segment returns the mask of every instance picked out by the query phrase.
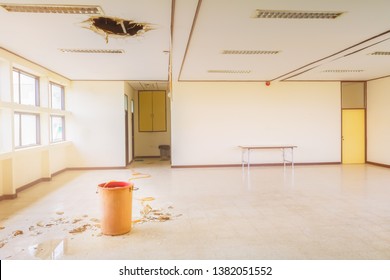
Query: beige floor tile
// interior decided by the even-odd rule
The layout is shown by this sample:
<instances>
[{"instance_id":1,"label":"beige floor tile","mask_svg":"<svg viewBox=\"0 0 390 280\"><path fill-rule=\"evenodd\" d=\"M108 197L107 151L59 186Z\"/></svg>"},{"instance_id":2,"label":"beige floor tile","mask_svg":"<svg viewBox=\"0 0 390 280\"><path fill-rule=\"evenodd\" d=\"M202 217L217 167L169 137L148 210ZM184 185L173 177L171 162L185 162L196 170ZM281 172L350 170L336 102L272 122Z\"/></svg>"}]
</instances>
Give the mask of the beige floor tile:
<instances>
[{"instance_id":1,"label":"beige floor tile","mask_svg":"<svg viewBox=\"0 0 390 280\"><path fill-rule=\"evenodd\" d=\"M0 240L0 259L375 259L390 259L390 254L390 169L365 165L296 166L293 175L289 167L285 171L280 167L252 167L249 173L237 167L172 169L168 162L148 159L133 163L128 169L89 171L67 171L56 176L49 182L43 182L20 193L17 199L0 201ZM98 184L112 180L126 181L131 178L139 190L133 192L133 221L143 217L139 212L143 209L142 198L152 197L156 200L148 202L152 209L171 214L172 219L165 222L154 222L149 220L144 223L135 223L130 233L118 236L103 236L99 227L101 212L100 194L96 193ZM76 234L70 233L73 229L82 227L86 230Z\"/></svg>"}]
</instances>

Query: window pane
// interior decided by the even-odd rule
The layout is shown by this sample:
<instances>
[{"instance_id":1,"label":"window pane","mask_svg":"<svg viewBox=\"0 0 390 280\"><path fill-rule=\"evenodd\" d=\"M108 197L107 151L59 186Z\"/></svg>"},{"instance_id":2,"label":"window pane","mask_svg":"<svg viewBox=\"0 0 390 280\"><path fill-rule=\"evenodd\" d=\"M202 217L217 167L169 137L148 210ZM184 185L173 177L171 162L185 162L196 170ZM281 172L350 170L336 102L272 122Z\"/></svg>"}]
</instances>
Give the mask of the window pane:
<instances>
[{"instance_id":1,"label":"window pane","mask_svg":"<svg viewBox=\"0 0 390 280\"><path fill-rule=\"evenodd\" d=\"M17 147L21 146L20 139L20 114L15 114L14 117L14 141L15 147Z\"/></svg>"},{"instance_id":2,"label":"window pane","mask_svg":"<svg viewBox=\"0 0 390 280\"><path fill-rule=\"evenodd\" d=\"M21 104L30 105L37 105L36 98L36 79L32 77L25 75L24 76L21 72L20 77L20 102Z\"/></svg>"},{"instance_id":3,"label":"window pane","mask_svg":"<svg viewBox=\"0 0 390 280\"><path fill-rule=\"evenodd\" d=\"M51 119L51 126L52 142L62 141L65 140L64 137L64 117L58 116L52 116Z\"/></svg>"},{"instance_id":4,"label":"window pane","mask_svg":"<svg viewBox=\"0 0 390 280\"><path fill-rule=\"evenodd\" d=\"M22 130L21 137L21 146L25 146L38 144L37 141L37 116L35 115L22 114L21 117L21 132Z\"/></svg>"},{"instance_id":5,"label":"window pane","mask_svg":"<svg viewBox=\"0 0 390 280\"><path fill-rule=\"evenodd\" d=\"M63 87L55 84L51 84L51 107L55 109L64 109L63 94Z\"/></svg>"},{"instance_id":6,"label":"window pane","mask_svg":"<svg viewBox=\"0 0 390 280\"><path fill-rule=\"evenodd\" d=\"M342 108L344 109L361 108L365 108L365 82L342 82Z\"/></svg>"},{"instance_id":7,"label":"window pane","mask_svg":"<svg viewBox=\"0 0 390 280\"><path fill-rule=\"evenodd\" d=\"M16 103L20 103L19 88L19 72L13 71L13 91L14 97L13 101Z\"/></svg>"}]
</instances>

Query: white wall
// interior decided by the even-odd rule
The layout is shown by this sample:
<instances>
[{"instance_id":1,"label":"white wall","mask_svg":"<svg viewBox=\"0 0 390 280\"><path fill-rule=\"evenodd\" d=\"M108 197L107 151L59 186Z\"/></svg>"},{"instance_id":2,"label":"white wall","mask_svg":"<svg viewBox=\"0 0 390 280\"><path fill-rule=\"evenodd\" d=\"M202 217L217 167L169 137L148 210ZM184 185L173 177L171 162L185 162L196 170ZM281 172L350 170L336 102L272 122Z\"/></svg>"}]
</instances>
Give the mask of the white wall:
<instances>
[{"instance_id":1,"label":"white wall","mask_svg":"<svg viewBox=\"0 0 390 280\"><path fill-rule=\"evenodd\" d=\"M124 86L124 82L111 81L74 81L67 92L67 107L69 108L70 114L67 120L67 138L73 143L71 152L69 158L69 167L120 167L125 166L125 126L124 97L125 91Z\"/></svg>"},{"instance_id":2,"label":"white wall","mask_svg":"<svg viewBox=\"0 0 390 280\"><path fill-rule=\"evenodd\" d=\"M204 82L180 82L173 85L172 121L172 166L188 165L239 164L241 160L241 150L236 146L246 144L293 144L298 146L295 155L296 162L305 163L334 162L341 162L341 120L340 97L340 82L309 82L305 83L297 82L286 82L274 83L268 87L261 83L227 82L210 83ZM270 152L256 153L252 162L259 163L267 163L280 162L280 153Z\"/></svg>"},{"instance_id":3,"label":"white wall","mask_svg":"<svg viewBox=\"0 0 390 280\"><path fill-rule=\"evenodd\" d=\"M383 164L390 165L390 150L387 148L390 142L390 129L389 125L390 121L390 78L385 78L367 82L367 161Z\"/></svg>"}]
</instances>

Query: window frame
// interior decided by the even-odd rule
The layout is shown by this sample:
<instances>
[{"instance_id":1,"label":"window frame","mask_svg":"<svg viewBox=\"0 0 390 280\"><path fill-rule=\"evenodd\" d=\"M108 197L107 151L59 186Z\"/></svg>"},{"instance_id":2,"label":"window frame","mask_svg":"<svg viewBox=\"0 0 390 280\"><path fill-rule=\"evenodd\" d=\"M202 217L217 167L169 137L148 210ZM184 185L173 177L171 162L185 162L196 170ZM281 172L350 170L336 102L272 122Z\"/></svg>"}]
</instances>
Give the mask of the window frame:
<instances>
[{"instance_id":1,"label":"window frame","mask_svg":"<svg viewBox=\"0 0 390 280\"><path fill-rule=\"evenodd\" d=\"M15 149L19 149L24 148L37 146L41 145L40 128L40 114L27 112L15 111L14 114L14 121L16 115L19 115L19 125L18 129L19 139L19 145L16 145L15 136L16 138L16 131L15 122L14 125L14 140L13 142ZM36 120L36 136L35 143L33 144L23 145L22 140L23 136L22 127L22 115L24 115L35 116Z\"/></svg>"},{"instance_id":2,"label":"window frame","mask_svg":"<svg viewBox=\"0 0 390 280\"><path fill-rule=\"evenodd\" d=\"M50 108L56 110L65 110L65 88L64 86L54 82L51 82L50 80L49 84L50 102ZM53 92L52 88L53 86L57 86L57 87L61 88L61 108L53 108Z\"/></svg>"},{"instance_id":3,"label":"window frame","mask_svg":"<svg viewBox=\"0 0 390 280\"><path fill-rule=\"evenodd\" d=\"M61 115L51 114L50 117L50 143L57 143L66 141L65 125L65 116ZM61 118L62 122L62 136L61 140L54 140L53 137L53 117L57 118Z\"/></svg>"},{"instance_id":4,"label":"window frame","mask_svg":"<svg viewBox=\"0 0 390 280\"><path fill-rule=\"evenodd\" d=\"M40 89L39 82L39 77L30 73L24 71L17 68L13 68L12 71L12 75L14 72L18 73L18 100L15 100L15 88L14 86L15 82L13 79L13 74L12 77L12 84L13 94L12 99L13 97L13 102L18 104L32 106L39 107L40 105L40 96L39 87ZM22 103L22 96L20 80L21 75L23 75L34 79L35 81L35 105Z\"/></svg>"}]
</instances>

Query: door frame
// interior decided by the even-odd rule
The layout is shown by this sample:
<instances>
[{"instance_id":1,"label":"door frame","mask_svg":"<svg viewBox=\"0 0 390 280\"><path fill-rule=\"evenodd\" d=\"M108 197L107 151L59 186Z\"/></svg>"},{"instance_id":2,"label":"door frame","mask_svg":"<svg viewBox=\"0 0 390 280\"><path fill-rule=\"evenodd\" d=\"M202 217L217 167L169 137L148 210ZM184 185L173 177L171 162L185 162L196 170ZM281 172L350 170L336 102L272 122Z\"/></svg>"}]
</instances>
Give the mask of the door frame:
<instances>
[{"instance_id":1,"label":"door frame","mask_svg":"<svg viewBox=\"0 0 390 280\"><path fill-rule=\"evenodd\" d=\"M364 142L365 140L364 147L364 155L365 159L364 162L367 163L367 82L365 81L341 81L340 84L340 102L341 112L340 110L341 118L341 139L340 137L341 143L341 162L343 165L343 110L364 110ZM344 82L348 83L355 82L360 83L364 83L364 103L362 107L350 108L346 107L345 109L343 106L343 84Z\"/></svg>"}]
</instances>

